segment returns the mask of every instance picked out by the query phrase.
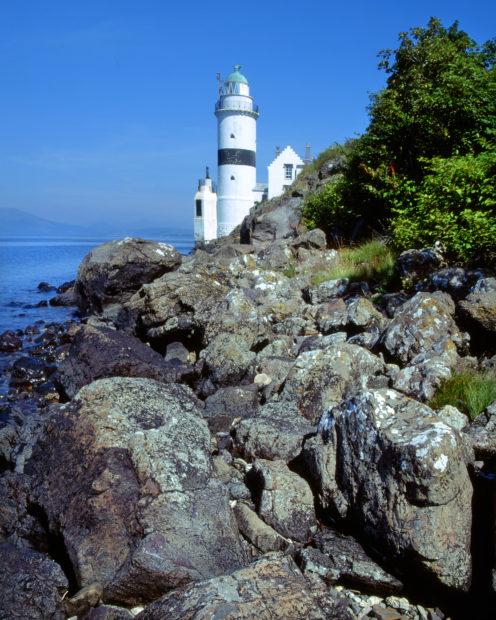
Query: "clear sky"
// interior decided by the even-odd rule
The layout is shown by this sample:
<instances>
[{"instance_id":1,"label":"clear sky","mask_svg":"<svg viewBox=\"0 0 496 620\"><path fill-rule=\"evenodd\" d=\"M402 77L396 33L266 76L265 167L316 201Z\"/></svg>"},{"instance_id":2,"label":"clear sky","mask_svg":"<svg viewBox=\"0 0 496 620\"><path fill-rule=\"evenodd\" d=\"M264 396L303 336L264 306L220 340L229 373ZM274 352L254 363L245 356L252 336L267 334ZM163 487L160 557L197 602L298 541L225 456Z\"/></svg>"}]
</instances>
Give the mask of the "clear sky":
<instances>
[{"instance_id":1,"label":"clear sky","mask_svg":"<svg viewBox=\"0 0 496 620\"><path fill-rule=\"evenodd\" d=\"M478 43L496 35L496 2L488 0L344 1L286 1L108 0L1 0L0 9L0 206L17 208L60 221L85 224L117 221L165 226L191 226L193 193L206 163L216 170L216 122L213 112L216 95L216 71L225 75L239 62L261 111L257 135L257 180L266 180L266 167L273 157L275 146L290 144L302 155L307 141L315 155L330 144L355 135L366 128L368 95L384 86L385 76L377 68L377 51L397 45L398 33L426 22L434 14L447 25L456 19Z\"/></svg>"}]
</instances>

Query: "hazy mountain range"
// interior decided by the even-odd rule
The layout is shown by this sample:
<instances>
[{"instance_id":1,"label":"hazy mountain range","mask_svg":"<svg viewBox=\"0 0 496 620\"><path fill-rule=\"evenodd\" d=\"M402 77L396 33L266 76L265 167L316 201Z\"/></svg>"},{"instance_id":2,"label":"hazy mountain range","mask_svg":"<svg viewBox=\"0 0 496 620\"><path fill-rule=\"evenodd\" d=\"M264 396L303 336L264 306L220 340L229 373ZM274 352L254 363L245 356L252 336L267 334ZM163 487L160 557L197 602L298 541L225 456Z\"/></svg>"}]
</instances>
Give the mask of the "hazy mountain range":
<instances>
[{"instance_id":1,"label":"hazy mountain range","mask_svg":"<svg viewBox=\"0 0 496 620\"><path fill-rule=\"evenodd\" d=\"M103 222L85 226L62 223L39 217L33 214L19 209L9 208L0 208L0 237L35 237L39 236L48 237L120 237L128 235L147 237L170 237L171 233L183 236L192 236L192 230L176 228L157 227L150 225L137 227L132 225L114 224Z\"/></svg>"}]
</instances>

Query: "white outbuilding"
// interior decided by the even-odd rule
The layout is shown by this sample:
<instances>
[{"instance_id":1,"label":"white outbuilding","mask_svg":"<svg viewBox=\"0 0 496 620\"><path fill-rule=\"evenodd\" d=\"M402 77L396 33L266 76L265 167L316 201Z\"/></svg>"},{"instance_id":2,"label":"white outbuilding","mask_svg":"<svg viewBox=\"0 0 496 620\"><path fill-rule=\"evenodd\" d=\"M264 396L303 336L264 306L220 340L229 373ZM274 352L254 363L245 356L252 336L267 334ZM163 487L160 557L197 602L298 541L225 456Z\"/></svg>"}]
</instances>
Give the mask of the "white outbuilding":
<instances>
[{"instance_id":1,"label":"white outbuilding","mask_svg":"<svg viewBox=\"0 0 496 620\"><path fill-rule=\"evenodd\" d=\"M282 151L276 148L276 157L268 167L268 200L283 193L293 182L304 166L304 162L291 146L287 145Z\"/></svg>"}]
</instances>

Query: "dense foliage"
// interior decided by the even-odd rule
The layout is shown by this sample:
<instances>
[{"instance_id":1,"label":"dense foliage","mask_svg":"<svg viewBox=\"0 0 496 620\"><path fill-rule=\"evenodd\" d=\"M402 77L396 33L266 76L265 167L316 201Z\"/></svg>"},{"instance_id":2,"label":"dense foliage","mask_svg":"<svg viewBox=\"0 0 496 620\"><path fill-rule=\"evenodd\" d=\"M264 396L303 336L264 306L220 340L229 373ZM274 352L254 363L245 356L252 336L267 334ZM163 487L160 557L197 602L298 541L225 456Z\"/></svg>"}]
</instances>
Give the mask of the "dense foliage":
<instances>
[{"instance_id":1,"label":"dense foliage","mask_svg":"<svg viewBox=\"0 0 496 620\"><path fill-rule=\"evenodd\" d=\"M330 235L354 239L374 231L389 230L398 249L427 244L437 239L445 241L454 259L492 259L496 253L495 163L496 159L496 45L494 41L478 46L455 24L446 29L433 17L426 28L416 28L401 34L398 50L381 52L381 66L389 76L386 88L371 99L369 128L350 148L344 173L334 177L322 191L309 197L304 208L307 225L323 227Z\"/></svg>"}]
</instances>

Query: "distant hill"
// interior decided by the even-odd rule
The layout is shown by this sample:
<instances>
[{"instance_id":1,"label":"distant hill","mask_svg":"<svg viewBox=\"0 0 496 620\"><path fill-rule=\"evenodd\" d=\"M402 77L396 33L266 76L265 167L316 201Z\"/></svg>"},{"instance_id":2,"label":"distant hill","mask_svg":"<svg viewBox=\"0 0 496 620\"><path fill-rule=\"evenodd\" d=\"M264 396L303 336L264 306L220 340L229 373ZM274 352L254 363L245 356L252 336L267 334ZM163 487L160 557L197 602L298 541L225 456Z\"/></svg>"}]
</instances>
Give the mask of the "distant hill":
<instances>
[{"instance_id":1,"label":"distant hill","mask_svg":"<svg viewBox=\"0 0 496 620\"><path fill-rule=\"evenodd\" d=\"M0 208L0 236L84 236L88 234L88 230L84 227L80 226L60 223L39 217L27 212L18 209L4 208Z\"/></svg>"},{"instance_id":2,"label":"distant hill","mask_svg":"<svg viewBox=\"0 0 496 620\"><path fill-rule=\"evenodd\" d=\"M145 228L134 225L113 224L106 222L101 222L88 226L66 224L39 217L33 214L19 209L7 208L0 208L0 237L35 237L39 236L50 237L95 237L105 239L119 238L126 236L137 236L147 238L156 238L171 239L176 237L189 239L192 235L192 230L171 227L171 228L149 225Z\"/></svg>"}]
</instances>

